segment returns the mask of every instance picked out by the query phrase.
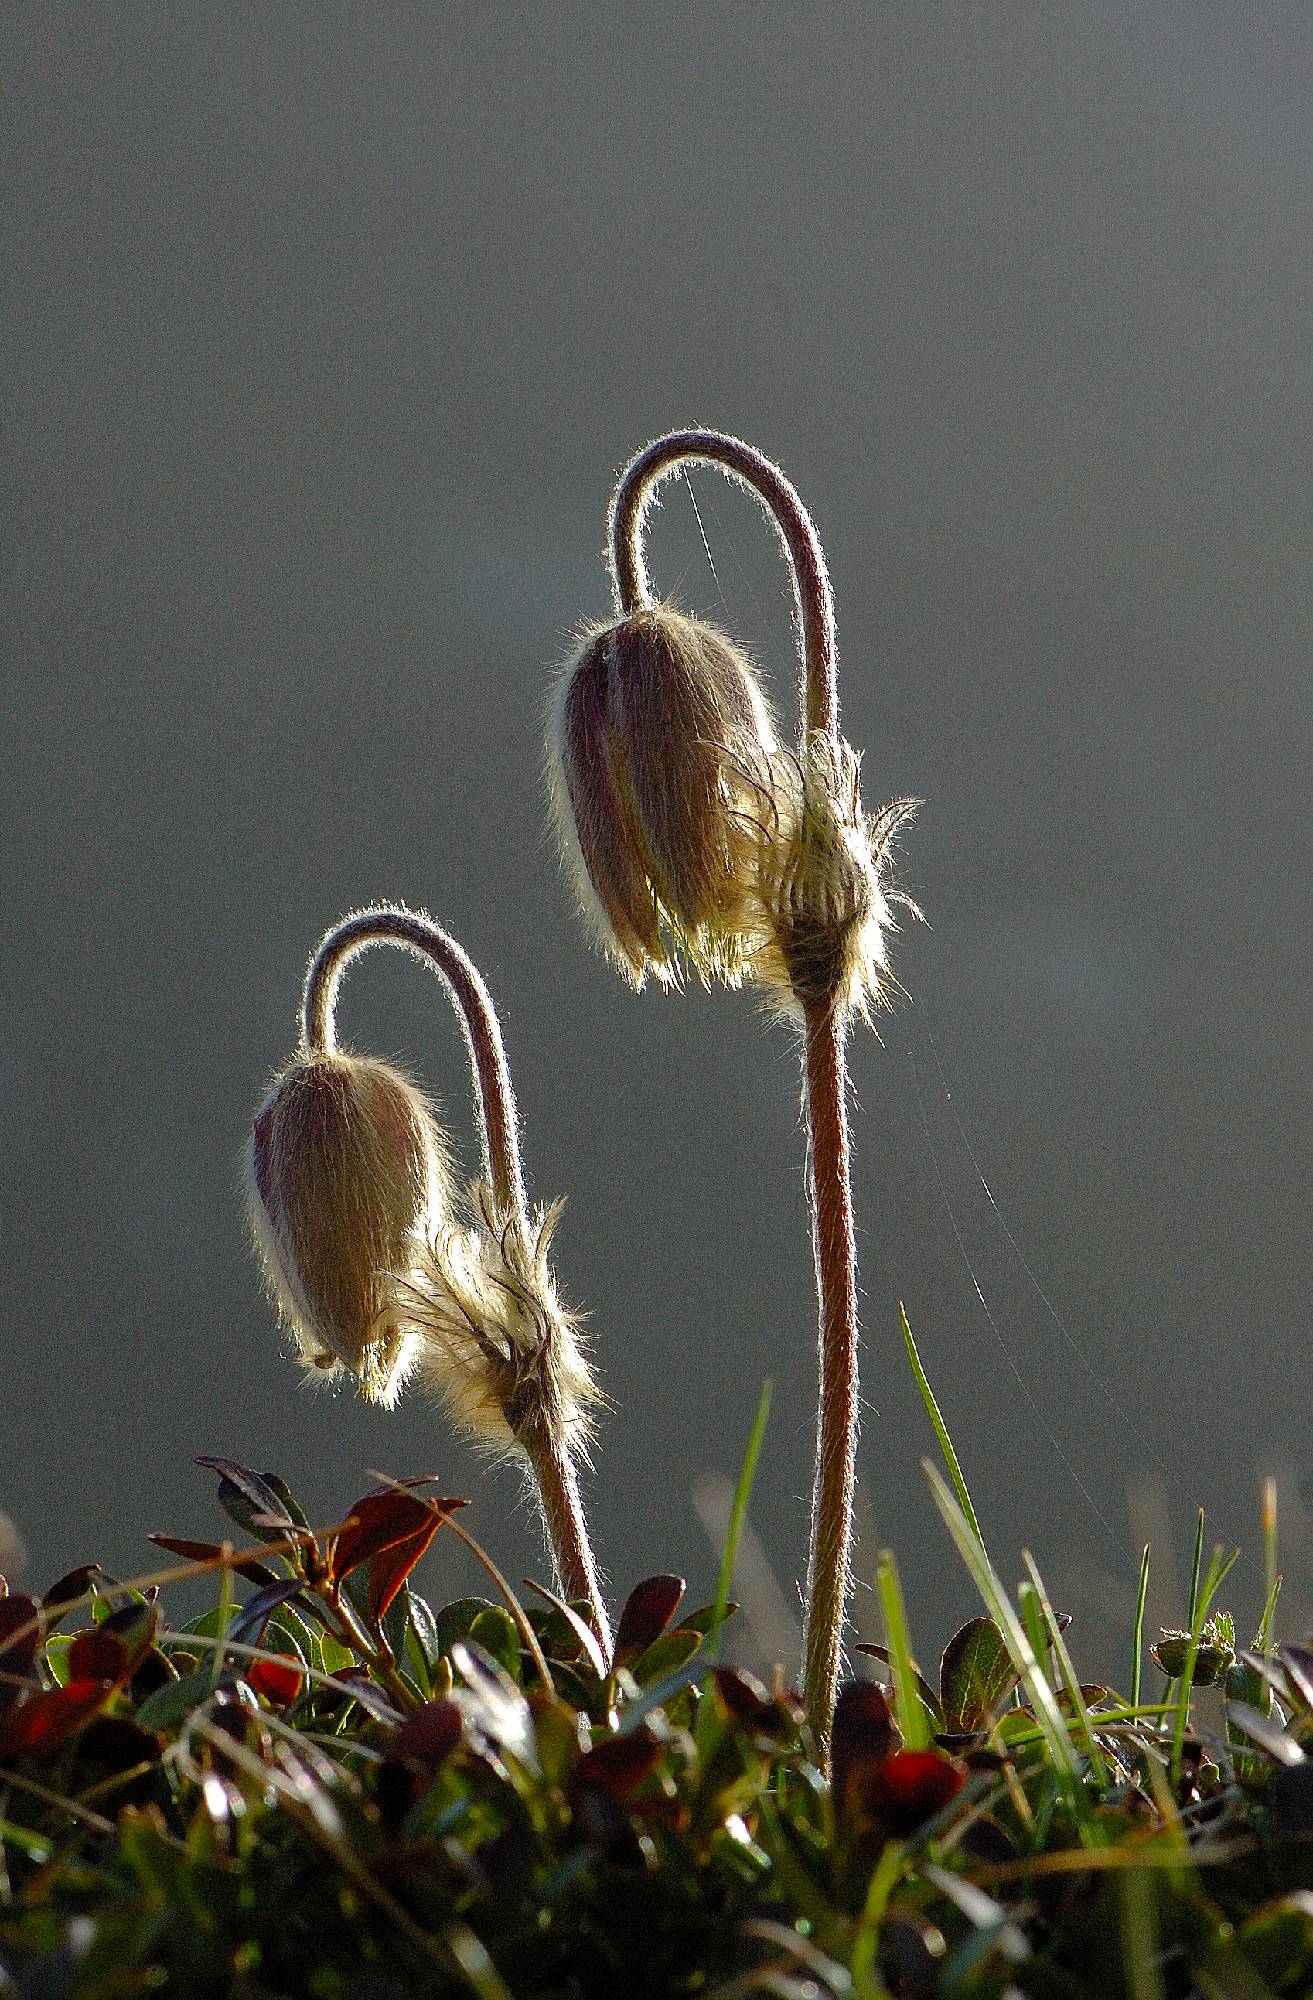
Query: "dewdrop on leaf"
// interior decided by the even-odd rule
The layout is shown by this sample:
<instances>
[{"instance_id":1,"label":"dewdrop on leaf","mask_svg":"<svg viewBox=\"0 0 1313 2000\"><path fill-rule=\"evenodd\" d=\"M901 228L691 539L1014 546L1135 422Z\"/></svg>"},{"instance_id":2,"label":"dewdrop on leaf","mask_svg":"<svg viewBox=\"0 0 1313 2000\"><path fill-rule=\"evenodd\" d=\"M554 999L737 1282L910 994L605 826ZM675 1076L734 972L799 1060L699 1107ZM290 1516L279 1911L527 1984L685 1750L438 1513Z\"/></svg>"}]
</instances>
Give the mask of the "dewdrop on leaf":
<instances>
[{"instance_id":1,"label":"dewdrop on leaf","mask_svg":"<svg viewBox=\"0 0 1313 2000\"><path fill-rule=\"evenodd\" d=\"M729 639L699 620L658 605L592 633L561 680L548 757L553 810L563 852L574 867L581 901L602 946L637 988L649 971L665 983L678 980L681 956L704 978L735 984L743 977L756 924L754 893L758 847L770 815L771 760L778 746L754 669Z\"/></svg>"},{"instance_id":2,"label":"dewdrop on leaf","mask_svg":"<svg viewBox=\"0 0 1313 2000\"><path fill-rule=\"evenodd\" d=\"M269 1287L304 1361L327 1374L349 1369L366 1400L389 1405L396 1399L414 1352L399 1292L425 1241L444 1223L449 1182L442 1139L426 1100L402 1073L375 1059L336 1051L301 1056L283 1072L257 1116L248 1152L248 1211Z\"/></svg>"}]
</instances>

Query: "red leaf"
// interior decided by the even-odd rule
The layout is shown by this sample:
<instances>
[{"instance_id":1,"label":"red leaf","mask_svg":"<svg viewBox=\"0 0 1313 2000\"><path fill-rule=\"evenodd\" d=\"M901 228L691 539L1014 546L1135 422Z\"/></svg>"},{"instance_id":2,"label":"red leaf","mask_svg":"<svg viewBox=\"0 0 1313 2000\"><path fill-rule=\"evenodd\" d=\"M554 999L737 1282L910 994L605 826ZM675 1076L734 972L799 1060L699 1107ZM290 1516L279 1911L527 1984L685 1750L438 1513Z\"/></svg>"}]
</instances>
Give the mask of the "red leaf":
<instances>
[{"instance_id":1,"label":"red leaf","mask_svg":"<svg viewBox=\"0 0 1313 2000\"><path fill-rule=\"evenodd\" d=\"M442 1517L434 1514L418 1532L376 1554L371 1561L369 1580L369 1596L370 1614L376 1624L380 1623L442 1523Z\"/></svg>"},{"instance_id":2,"label":"red leaf","mask_svg":"<svg viewBox=\"0 0 1313 2000\"><path fill-rule=\"evenodd\" d=\"M629 1595L620 1615L613 1655L613 1666L620 1666L636 1658L666 1630L684 1594L685 1584L683 1579L673 1575L661 1574L649 1578L636 1585Z\"/></svg>"},{"instance_id":3,"label":"red leaf","mask_svg":"<svg viewBox=\"0 0 1313 2000\"><path fill-rule=\"evenodd\" d=\"M299 1698L305 1677L298 1661L294 1655L280 1654L275 1658L255 1659L249 1662L242 1676L254 1690L275 1706L289 1706Z\"/></svg>"},{"instance_id":4,"label":"red leaf","mask_svg":"<svg viewBox=\"0 0 1313 2000\"><path fill-rule=\"evenodd\" d=\"M953 1799L967 1781L964 1767L934 1750L914 1751L900 1750L884 1759L867 1794L869 1803L893 1838L906 1838Z\"/></svg>"},{"instance_id":5,"label":"red leaf","mask_svg":"<svg viewBox=\"0 0 1313 2000\"><path fill-rule=\"evenodd\" d=\"M871 1810L874 1790L897 1739L889 1702L884 1690L873 1681L853 1680L842 1686L835 1709L832 1744L832 1796L839 1819L847 1821Z\"/></svg>"},{"instance_id":6,"label":"red leaf","mask_svg":"<svg viewBox=\"0 0 1313 2000\"><path fill-rule=\"evenodd\" d=\"M337 1538L332 1553L331 1574L337 1583L379 1553L427 1532L426 1544L446 1516L468 1503L453 1497L422 1499L409 1492L388 1488L371 1491L353 1504L346 1524ZM411 1564L403 1571L398 1586Z\"/></svg>"},{"instance_id":7,"label":"red leaf","mask_svg":"<svg viewBox=\"0 0 1313 2000\"><path fill-rule=\"evenodd\" d=\"M42 1638L40 1615L35 1600L22 1594L0 1597L0 1710L7 1708L19 1692L16 1683L29 1678Z\"/></svg>"},{"instance_id":8,"label":"red leaf","mask_svg":"<svg viewBox=\"0 0 1313 2000\"><path fill-rule=\"evenodd\" d=\"M219 1544L152 1533L146 1538L153 1544L169 1552L198 1563L214 1563L222 1557L223 1551ZM279 1580L278 1573L263 1563L253 1559L232 1561L231 1566L238 1574L262 1588Z\"/></svg>"},{"instance_id":9,"label":"red leaf","mask_svg":"<svg viewBox=\"0 0 1313 2000\"><path fill-rule=\"evenodd\" d=\"M73 1637L68 1650L69 1684L78 1680L106 1680L118 1684L128 1678L133 1662L128 1646L118 1634L100 1629L78 1633Z\"/></svg>"},{"instance_id":10,"label":"red leaf","mask_svg":"<svg viewBox=\"0 0 1313 2000\"><path fill-rule=\"evenodd\" d=\"M0 1756L49 1751L75 1734L104 1706L115 1690L112 1681L85 1678L72 1680L64 1687L32 1696L10 1716L0 1739Z\"/></svg>"}]
</instances>

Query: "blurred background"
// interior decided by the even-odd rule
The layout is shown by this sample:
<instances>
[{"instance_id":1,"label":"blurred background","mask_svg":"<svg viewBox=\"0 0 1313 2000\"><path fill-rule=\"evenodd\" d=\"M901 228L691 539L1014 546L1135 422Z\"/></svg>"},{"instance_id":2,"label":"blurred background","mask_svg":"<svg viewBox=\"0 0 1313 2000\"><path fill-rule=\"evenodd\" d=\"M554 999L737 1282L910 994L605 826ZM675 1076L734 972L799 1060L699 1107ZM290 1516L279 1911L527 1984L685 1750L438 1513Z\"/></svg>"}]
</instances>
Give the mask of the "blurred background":
<instances>
[{"instance_id":1,"label":"blurred background","mask_svg":"<svg viewBox=\"0 0 1313 2000\"><path fill-rule=\"evenodd\" d=\"M910 792L927 802L903 841L902 878L930 917L895 942L908 1000L852 1053L865 1336L859 1624L875 1629L874 1555L897 1549L923 1660L976 1608L918 1468L933 1441L900 1347L895 1302L904 1298L1001 1568L1033 1548L1085 1672L1122 1675L1141 1542L1154 1541L1152 1615L1182 1619L1195 1507L1250 1558L1230 1598L1244 1623L1258 1616L1260 1479L1279 1478L1287 1634L1313 1619L1308 1021L1313 20L1305 6L1076 0L867 5L128 4L5 9L8 446L0 1021L0 1494L36 1588L90 1556L123 1575L148 1565L147 1530L217 1531L206 1451L281 1471L316 1519L337 1519L372 1470L435 1471L513 1577L545 1565L513 1475L488 1474L416 1397L389 1414L306 1388L282 1347L244 1239L237 1157L266 1078L289 1054L305 957L339 913L380 897L429 907L477 958L502 1009L536 1194L569 1196L556 1258L612 1399L589 1488L598 1544L616 1592L659 1567L712 1594L722 1518L764 1376L776 1385L740 1581L756 1620L740 1651L788 1649L809 1509L814 1329L796 1048L740 994L631 995L585 944L545 835L541 737L548 679L578 620L607 611L603 518L614 470L657 431L697 421L749 437L791 473L826 539L838 601L846 733L863 752L867 805ZM763 663L785 719L794 700L789 587L773 538L752 501L707 471L667 488L650 549L659 585L730 628ZM473 1165L463 1048L440 988L401 955L374 955L349 978L341 1021L356 1046L402 1059L438 1093ZM465 1555L437 1540L421 1581L434 1595L479 1587Z\"/></svg>"}]
</instances>

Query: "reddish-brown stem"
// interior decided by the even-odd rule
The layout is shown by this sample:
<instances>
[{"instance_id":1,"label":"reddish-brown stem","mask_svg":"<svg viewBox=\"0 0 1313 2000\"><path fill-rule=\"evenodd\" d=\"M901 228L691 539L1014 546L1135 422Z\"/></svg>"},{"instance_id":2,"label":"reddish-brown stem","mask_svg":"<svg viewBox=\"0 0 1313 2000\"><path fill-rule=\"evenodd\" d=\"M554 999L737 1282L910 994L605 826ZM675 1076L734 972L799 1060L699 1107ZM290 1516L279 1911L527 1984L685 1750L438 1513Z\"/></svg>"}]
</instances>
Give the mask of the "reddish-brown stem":
<instances>
[{"instance_id":1,"label":"reddish-brown stem","mask_svg":"<svg viewBox=\"0 0 1313 2000\"><path fill-rule=\"evenodd\" d=\"M844 1017L838 1009L810 1007L805 1012L805 1067L814 1253L820 1312L818 1356L819 1386L816 1454L805 1636L804 1702L823 1768L828 1765L830 1735L842 1655L842 1630L849 1591L858 1412L858 1327L855 1238L851 1188Z\"/></svg>"},{"instance_id":2,"label":"reddish-brown stem","mask_svg":"<svg viewBox=\"0 0 1313 2000\"><path fill-rule=\"evenodd\" d=\"M565 1444L553 1427L533 1422L526 1427L519 1440L537 1484L562 1594L568 1599L586 1602L593 1628L608 1659L614 1640L601 1592L600 1580L587 1531L575 1465Z\"/></svg>"},{"instance_id":3,"label":"reddish-brown stem","mask_svg":"<svg viewBox=\"0 0 1313 2000\"><path fill-rule=\"evenodd\" d=\"M302 1040L308 1054L333 1053L336 1047L334 1011L339 983L351 958L374 945L392 943L415 954L437 971L450 995L465 1033L475 1087L485 1166L497 1208L506 1215L527 1221L527 1204L520 1153L517 1109L495 1007L479 972L460 945L425 914L382 905L347 918L326 935L313 956L307 973L302 1006Z\"/></svg>"},{"instance_id":4,"label":"reddish-brown stem","mask_svg":"<svg viewBox=\"0 0 1313 2000\"><path fill-rule=\"evenodd\" d=\"M302 1004L302 1041L307 1054L331 1054L337 1049L334 1012L339 982L351 958L372 946L390 942L418 956L440 975L461 1020L470 1057L480 1121L484 1163L498 1217L532 1234L520 1152L518 1113L496 1011L479 971L459 944L427 915L392 906L379 906L347 918L326 935L313 956L307 973ZM565 1594L588 1600L599 1638L609 1651L610 1633L575 1470L567 1445L554 1426L544 1421L525 1425L520 1439L536 1481L549 1543Z\"/></svg>"},{"instance_id":5,"label":"reddish-brown stem","mask_svg":"<svg viewBox=\"0 0 1313 2000\"><path fill-rule=\"evenodd\" d=\"M741 439L711 430L691 429L666 435L640 451L623 473L613 498L610 517L609 547L617 609L625 618L655 603L642 551L646 519L661 482L687 463L709 463L747 487L760 499L782 538L792 575L799 623L800 697L804 749L808 735L820 731L837 740L838 718L837 650L832 592L821 542L806 508L792 483L772 461Z\"/></svg>"}]
</instances>

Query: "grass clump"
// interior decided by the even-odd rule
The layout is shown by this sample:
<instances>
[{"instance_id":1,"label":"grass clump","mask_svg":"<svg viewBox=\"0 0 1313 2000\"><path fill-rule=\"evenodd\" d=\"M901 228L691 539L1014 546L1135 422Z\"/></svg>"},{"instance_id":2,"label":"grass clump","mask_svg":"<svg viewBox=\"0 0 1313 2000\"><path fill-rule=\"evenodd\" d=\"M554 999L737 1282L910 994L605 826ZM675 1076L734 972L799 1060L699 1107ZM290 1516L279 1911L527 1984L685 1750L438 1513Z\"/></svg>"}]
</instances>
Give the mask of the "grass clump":
<instances>
[{"instance_id":1,"label":"grass clump","mask_svg":"<svg viewBox=\"0 0 1313 2000\"><path fill-rule=\"evenodd\" d=\"M120 1584L90 1564L36 1597L0 1598L0 1993L104 2000L149 1991L343 2000L360 1993L518 1997L781 1994L791 2000L875 2000L875 1996L1306 1997L1313 1980L1313 1651L1295 1644L1242 1648L1214 1600L1230 1562L1203 1562L1188 1632L1163 1635L1152 1655L1170 1676L1161 1698L1144 1701L1080 1681L1037 1569L1009 1598L951 1485L928 1467L936 1500L986 1603L947 1643L933 1681L915 1664L893 1555L878 1564L889 1646L890 1682L848 1680L837 1701L827 1779L796 1692L715 1660L730 1602L687 1612L681 1579L655 1575L629 1592L608 1654L578 1605L537 1584L518 1597L462 1525L463 1502L418 1479L376 1484L327 1529L313 1529L281 1479L215 1458L219 1500L239 1534L227 1542L152 1537L182 1561L154 1577ZM434 1608L415 1587L415 1565L438 1533L457 1533L486 1561L491 1593ZM183 1625L168 1619L169 1586L199 1575L214 1578L215 1604Z\"/></svg>"}]
</instances>

